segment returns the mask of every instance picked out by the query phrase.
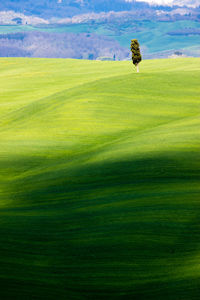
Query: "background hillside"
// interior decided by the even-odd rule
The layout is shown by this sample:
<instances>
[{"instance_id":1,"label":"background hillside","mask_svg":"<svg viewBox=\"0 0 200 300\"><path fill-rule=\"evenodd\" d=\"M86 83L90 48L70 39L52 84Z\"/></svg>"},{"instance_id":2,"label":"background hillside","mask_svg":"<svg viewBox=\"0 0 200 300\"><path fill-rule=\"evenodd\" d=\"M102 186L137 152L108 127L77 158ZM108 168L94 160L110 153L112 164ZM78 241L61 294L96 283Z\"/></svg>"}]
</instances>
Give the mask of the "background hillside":
<instances>
[{"instance_id":1,"label":"background hillside","mask_svg":"<svg viewBox=\"0 0 200 300\"><path fill-rule=\"evenodd\" d=\"M131 62L110 62L51 59L23 59L5 58L0 60L1 105L0 110L0 198L0 257L1 299L166 299L174 300L199 299L199 264L200 242L199 236L200 192L200 161L199 148L200 120L199 116L200 100L200 59L154 60L141 62L141 73L136 74Z\"/></svg>"},{"instance_id":2,"label":"background hillside","mask_svg":"<svg viewBox=\"0 0 200 300\"><path fill-rule=\"evenodd\" d=\"M115 53L116 60L126 60L130 58L130 39L137 38L140 42L144 59L155 58L167 58L178 51L185 56L200 57L200 6L198 6L196 1L186 1L187 5L184 6L184 2L178 6L176 1L171 5L156 6L151 5L145 2L117 0L113 1L90 0L86 1L73 1L69 0L57 1L27 1L22 0L18 1L6 1L0 3L0 57L15 57L19 56L26 57L79 58L90 59L95 59L102 57L112 59ZM19 40L19 31L25 37ZM83 50L80 44L84 45ZM75 41L77 46L74 46Z\"/></svg>"},{"instance_id":3,"label":"background hillside","mask_svg":"<svg viewBox=\"0 0 200 300\"><path fill-rule=\"evenodd\" d=\"M46 19L53 17L60 17L58 18L66 17L70 17L72 16L90 12L95 12L124 11L128 11L134 8L147 8L150 6L146 3L140 3L135 1L131 2L127 2L123 0L117 0L113 1L105 0L106 1L98 0L75 1L73 0L31 0L27 1L23 0L8 0L8 1L0 3L0 10L3 11L10 10L18 12L25 13L29 15L36 15Z\"/></svg>"}]
</instances>

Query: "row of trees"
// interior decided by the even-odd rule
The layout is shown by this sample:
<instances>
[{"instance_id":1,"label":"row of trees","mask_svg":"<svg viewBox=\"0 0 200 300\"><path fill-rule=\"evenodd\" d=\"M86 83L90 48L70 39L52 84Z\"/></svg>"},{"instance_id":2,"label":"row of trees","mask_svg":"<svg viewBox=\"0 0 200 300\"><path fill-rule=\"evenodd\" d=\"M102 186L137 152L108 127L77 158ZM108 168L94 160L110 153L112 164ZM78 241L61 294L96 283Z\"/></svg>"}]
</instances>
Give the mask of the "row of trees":
<instances>
[{"instance_id":1,"label":"row of trees","mask_svg":"<svg viewBox=\"0 0 200 300\"><path fill-rule=\"evenodd\" d=\"M128 49L121 46L118 42L111 38L94 34L84 33L58 33L36 32L24 32L22 33L18 33L0 34L0 56L27 56L32 57L67 58L86 59L95 60L102 57L109 58L113 60L122 60L130 58L130 53Z\"/></svg>"}]
</instances>

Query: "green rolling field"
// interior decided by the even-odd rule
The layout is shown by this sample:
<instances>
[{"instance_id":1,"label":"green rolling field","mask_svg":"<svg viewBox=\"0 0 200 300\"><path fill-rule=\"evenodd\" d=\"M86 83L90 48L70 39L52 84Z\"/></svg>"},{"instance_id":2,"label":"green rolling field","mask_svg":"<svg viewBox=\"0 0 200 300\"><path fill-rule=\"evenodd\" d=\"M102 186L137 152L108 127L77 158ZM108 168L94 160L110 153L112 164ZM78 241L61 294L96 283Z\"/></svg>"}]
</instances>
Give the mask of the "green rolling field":
<instances>
[{"instance_id":1,"label":"green rolling field","mask_svg":"<svg viewBox=\"0 0 200 300\"><path fill-rule=\"evenodd\" d=\"M0 285L0 299L68 299L121 299L188 300L199 299L200 283L200 58L193 58L143 61L138 75L131 62L108 62L60 59L38 59L0 58Z\"/></svg>"}]
</instances>

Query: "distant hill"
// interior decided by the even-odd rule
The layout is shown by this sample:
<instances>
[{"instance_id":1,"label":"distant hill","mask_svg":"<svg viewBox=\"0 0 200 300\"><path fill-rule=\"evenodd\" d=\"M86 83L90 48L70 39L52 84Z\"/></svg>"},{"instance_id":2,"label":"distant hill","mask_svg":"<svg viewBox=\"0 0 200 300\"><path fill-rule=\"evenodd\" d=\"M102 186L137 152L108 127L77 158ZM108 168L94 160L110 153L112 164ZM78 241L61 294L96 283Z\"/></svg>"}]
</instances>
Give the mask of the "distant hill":
<instances>
[{"instance_id":1,"label":"distant hill","mask_svg":"<svg viewBox=\"0 0 200 300\"><path fill-rule=\"evenodd\" d=\"M123 0L117 0L113 1L107 0L104 1L100 0L76 1L72 0L64 0L60 1L54 0L31 0L27 1L23 0L14 1L8 0L9 1L4 1L0 3L0 11L8 10L12 10L16 12L19 12L31 15L41 16L42 18L59 17L70 17L74 15L91 12L98 12L119 11L123 11L140 8L148 8L149 6L148 4L132 1L134 2L127 2Z\"/></svg>"},{"instance_id":2,"label":"distant hill","mask_svg":"<svg viewBox=\"0 0 200 300\"><path fill-rule=\"evenodd\" d=\"M113 58L115 54L116 60L130 59L130 40L135 37L140 41L143 58L166 58L174 54L175 51L181 51L183 55L196 57L200 56L199 35L200 23L189 20L172 21L140 20L134 20L134 15L121 12L116 15L109 13L105 14L101 14L99 19L94 20L87 17L85 19L77 17L72 18L75 24L66 19L62 22L56 24L20 25L12 25L0 26L0 56L16 56L66 58L75 58L96 59L99 57Z\"/></svg>"},{"instance_id":3,"label":"distant hill","mask_svg":"<svg viewBox=\"0 0 200 300\"><path fill-rule=\"evenodd\" d=\"M127 59L130 46L130 40L135 37L140 41L144 58L154 58L167 57L173 55L174 51L180 51L191 56L199 56L200 6L199 8L171 6L152 6L144 2L117 0L113 2L109 0L104 1L100 0L75 1L69 0L58 1L47 0L13 1L12 0L0 2L0 34L6 34L0 38L0 56L62 57L75 58L90 58L104 57L111 58L114 54L118 53L118 59ZM20 42L13 37L13 44L7 33L26 32L26 38ZM75 51L75 48L71 46L75 40L77 43L80 36L84 45L81 51ZM61 38L68 40L68 44L62 41ZM96 40L101 40L95 48ZM35 37L31 41L31 36ZM89 33L90 38L86 37ZM35 35L31 32L37 32Z\"/></svg>"},{"instance_id":4,"label":"distant hill","mask_svg":"<svg viewBox=\"0 0 200 300\"><path fill-rule=\"evenodd\" d=\"M107 0L102 1L102 0L52 0L28 0L30 1L23 0L19 0L15 1L11 0L7 0L5 1L1 1L0 6L0 11L7 11L9 10L26 14L27 15L33 15L38 16L45 19L56 18L71 17L77 15L88 13L97 12L95 13L115 11L113 12L142 10L145 16L145 10L167 11L166 13L176 9L176 10L180 9L185 11L198 9L197 7L195 8L185 6L184 8L180 8L176 5L164 6L151 6L146 2L118 0L113 1Z\"/></svg>"}]
</instances>

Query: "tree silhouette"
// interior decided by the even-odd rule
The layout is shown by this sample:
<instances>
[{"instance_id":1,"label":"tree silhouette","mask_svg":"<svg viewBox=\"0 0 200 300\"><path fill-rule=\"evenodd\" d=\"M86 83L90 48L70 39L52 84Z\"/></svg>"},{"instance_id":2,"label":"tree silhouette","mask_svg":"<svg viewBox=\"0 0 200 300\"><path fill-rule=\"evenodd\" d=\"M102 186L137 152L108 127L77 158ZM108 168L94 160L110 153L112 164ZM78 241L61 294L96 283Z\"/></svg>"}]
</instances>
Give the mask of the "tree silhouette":
<instances>
[{"instance_id":1,"label":"tree silhouette","mask_svg":"<svg viewBox=\"0 0 200 300\"><path fill-rule=\"evenodd\" d=\"M139 63L141 62L142 58L140 51L140 47L138 42L137 39L132 39L131 42L132 59L133 64L137 67L137 72L139 72Z\"/></svg>"}]
</instances>

